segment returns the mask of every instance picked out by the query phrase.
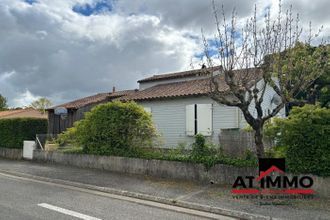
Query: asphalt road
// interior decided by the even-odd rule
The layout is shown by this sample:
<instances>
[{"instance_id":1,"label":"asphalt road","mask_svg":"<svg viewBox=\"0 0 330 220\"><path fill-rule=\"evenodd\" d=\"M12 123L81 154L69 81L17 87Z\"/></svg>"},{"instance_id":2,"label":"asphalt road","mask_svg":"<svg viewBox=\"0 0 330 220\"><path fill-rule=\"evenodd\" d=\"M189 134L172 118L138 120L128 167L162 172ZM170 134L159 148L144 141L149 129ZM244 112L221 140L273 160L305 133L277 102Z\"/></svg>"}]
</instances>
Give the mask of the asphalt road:
<instances>
[{"instance_id":1,"label":"asphalt road","mask_svg":"<svg viewBox=\"0 0 330 220\"><path fill-rule=\"evenodd\" d=\"M203 216L203 213L198 215L192 210L186 210L166 205L153 205L147 201L145 203L134 200L131 201L129 197L123 197L102 193L96 191L77 189L55 184L26 179L12 176L4 175L0 173L0 219L7 220L13 219L18 220L22 219L26 220L45 219L55 220L64 219L84 219L88 220L111 219L179 219L207 219L208 215ZM231 219L227 217L217 216L215 218L224 219Z\"/></svg>"}]
</instances>

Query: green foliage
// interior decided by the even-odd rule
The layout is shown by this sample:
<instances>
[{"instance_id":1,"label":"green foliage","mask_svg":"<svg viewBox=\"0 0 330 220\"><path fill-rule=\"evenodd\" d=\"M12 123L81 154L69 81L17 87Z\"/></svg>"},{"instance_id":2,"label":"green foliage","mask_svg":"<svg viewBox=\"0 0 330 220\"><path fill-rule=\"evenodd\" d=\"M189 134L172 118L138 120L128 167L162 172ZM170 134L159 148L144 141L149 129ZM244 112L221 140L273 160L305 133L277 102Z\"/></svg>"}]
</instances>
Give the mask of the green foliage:
<instances>
[{"instance_id":1,"label":"green foliage","mask_svg":"<svg viewBox=\"0 0 330 220\"><path fill-rule=\"evenodd\" d=\"M77 141L76 137L77 131L77 124L80 122L78 121L74 123L76 126L69 128L65 131L63 133L59 134L55 142L61 146L70 145L77 145Z\"/></svg>"},{"instance_id":2,"label":"green foliage","mask_svg":"<svg viewBox=\"0 0 330 220\"><path fill-rule=\"evenodd\" d=\"M7 99L3 96L0 94L0 111L2 111L6 110L8 106L7 105Z\"/></svg>"},{"instance_id":3,"label":"green foliage","mask_svg":"<svg viewBox=\"0 0 330 220\"><path fill-rule=\"evenodd\" d=\"M277 120L272 125L268 127L267 135L272 135L276 139L277 147L274 149L277 156L281 156L286 155L287 165L290 171L297 173L309 173L324 176L330 176L330 109L322 108L311 105L306 105L303 107L296 107L292 110L288 119Z\"/></svg>"},{"instance_id":4,"label":"green foliage","mask_svg":"<svg viewBox=\"0 0 330 220\"><path fill-rule=\"evenodd\" d=\"M38 110L44 114L45 113L47 108L48 108L52 105L51 101L46 98L43 98L43 97L31 103L31 107Z\"/></svg>"},{"instance_id":5,"label":"green foliage","mask_svg":"<svg viewBox=\"0 0 330 220\"><path fill-rule=\"evenodd\" d=\"M195 136L195 141L190 152L186 147L186 143L180 143L178 148L169 150L154 149L150 147L153 139L156 135L155 128L153 127L151 118L149 114L145 112L143 108L134 103L126 103L115 102L97 106L90 112L86 114L84 119L75 124L75 126L60 135L57 140L60 145L70 145L69 147L65 147L59 150L66 153L85 153L90 154L116 156L176 161L204 164L206 169L208 169L216 164L227 164L241 167L252 166L256 166L257 162L256 158L250 154L243 158L233 158L225 155L221 149L217 149L212 143L208 143L203 135L199 134Z\"/></svg>"},{"instance_id":6,"label":"green foliage","mask_svg":"<svg viewBox=\"0 0 330 220\"><path fill-rule=\"evenodd\" d=\"M9 148L23 148L23 140L34 140L37 133L38 134L43 134L47 133L47 119L23 118L14 118L12 119L0 119L0 147Z\"/></svg>"},{"instance_id":7,"label":"green foliage","mask_svg":"<svg viewBox=\"0 0 330 220\"><path fill-rule=\"evenodd\" d=\"M325 107L330 105L329 87L330 79L330 45L325 46L323 45L316 47L311 46L311 45L298 42L294 47L279 54L274 54L273 57L275 61L274 68L275 70L279 70L283 73L280 79L285 87L282 88L288 100L298 102L300 101L315 104L316 101L321 103L321 106Z\"/></svg>"},{"instance_id":8,"label":"green foliage","mask_svg":"<svg viewBox=\"0 0 330 220\"><path fill-rule=\"evenodd\" d=\"M192 146L192 157L194 157L196 158L210 155L210 149L208 145L206 144L206 140L204 136L202 134L199 134L195 135L195 141Z\"/></svg>"},{"instance_id":9,"label":"green foliage","mask_svg":"<svg viewBox=\"0 0 330 220\"><path fill-rule=\"evenodd\" d=\"M74 138L73 142L83 147L84 154L85 153L104 155L120 155L124 154L133 155L138 147L147 147L152 145L152 141L156 136L156 132L150 115L139 105L133 102L124 103L120 102L112 102L110 103L102 104L95 107L89 112L85 114L85 118L74 125L74 128L60 136L60 141L67 142L69 139Z\"/></svg>"},{"instance_id":10,"label":"green foliage","mask_svg":"<svg viewBox=\"0 0 330 220\"><path fill-rule=\"evenodd\" d=\"M265 152L265 156L269 158L284 158L286 157L287 147L283 146L276 146L269 149L266 149Z\"/></svg>"},{"instance_id":11,"label":"green foliage","mask_svg":"<svg viewBox=\"0 0 330 220\"><path fill-rule=\"evenodd\" d=\"M316 96L316 98L319 102L321 106L321 107L325 107L330 108L330 64L328 64L326 69L325 71L318 80L317 79L315 83L313 86L315 91L312 90ZM330 46L328 46L328 51L330 47ZM330 51L327 52L330 54Z\"/></svg>"},{"instance_id":12,"label":"green foliage","mask_svg":"<svg viewBox=\"0 0 330 220\"><path fill-rule=\"evenodd\" d=\"M213 154L205 155L204 156L198 155L200 156L193 155L192 151L189 152L184 146L186 146L182 143L181 147L169 150L165 150L152 148L135 148L128 151L120 150L114 151L106 155L116 156L137 158L148 159L152 160L152 159L183 162L196 163L203 164L207 170L217 164L223 164L230 165L238 167L257 167L257 160L252 152L247 152L246 156L241 158L236 158L225 155L221 149L217 150L211 145L211 147ZM84 153L83 148L75 146L70 146L58 150L65 153Z\"/></svg>"}]
</instances>

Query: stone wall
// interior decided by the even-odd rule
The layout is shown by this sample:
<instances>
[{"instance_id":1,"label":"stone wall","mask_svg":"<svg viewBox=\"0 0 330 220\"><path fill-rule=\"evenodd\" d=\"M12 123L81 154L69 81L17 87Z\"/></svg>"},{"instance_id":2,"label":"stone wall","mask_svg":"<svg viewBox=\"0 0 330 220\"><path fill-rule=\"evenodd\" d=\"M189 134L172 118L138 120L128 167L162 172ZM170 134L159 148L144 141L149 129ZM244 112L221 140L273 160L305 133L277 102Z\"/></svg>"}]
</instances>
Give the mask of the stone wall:
<instances>
[{"instance_id":1,"label":"stone wall","mask_svg":"<svg viewBox=\"0 0 330 220\"><path fill-rule=\"evenodd\" d=\"M22 159L23 155L23 150L21 149L4 148L0 148L0 157L9 159L13 159L17 160Z\"/></svg>"}]
</instances>

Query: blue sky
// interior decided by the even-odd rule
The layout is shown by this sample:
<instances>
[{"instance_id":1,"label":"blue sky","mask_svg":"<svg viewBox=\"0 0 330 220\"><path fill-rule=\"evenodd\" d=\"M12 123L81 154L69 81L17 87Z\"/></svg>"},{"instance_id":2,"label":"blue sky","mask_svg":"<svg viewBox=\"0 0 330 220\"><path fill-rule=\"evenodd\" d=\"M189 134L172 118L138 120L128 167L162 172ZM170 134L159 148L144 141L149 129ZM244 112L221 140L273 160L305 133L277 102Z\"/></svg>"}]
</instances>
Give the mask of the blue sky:
<instances>
[{"instance_id":1,"label":"blue sky","mask_svg":"<svg viewBox=\"0 0 330 220\"><path fill-rule=\"evenodd\" d=\"M96 1L92 4L84 3L86 4L77 4L73 6L72 10L77 13L81 14L85 16L89 16L93 14L97 14L102 13L111 12L113 8L113 2L105 0L98 0L100 1Z\"/></svg>"}]
</instances>

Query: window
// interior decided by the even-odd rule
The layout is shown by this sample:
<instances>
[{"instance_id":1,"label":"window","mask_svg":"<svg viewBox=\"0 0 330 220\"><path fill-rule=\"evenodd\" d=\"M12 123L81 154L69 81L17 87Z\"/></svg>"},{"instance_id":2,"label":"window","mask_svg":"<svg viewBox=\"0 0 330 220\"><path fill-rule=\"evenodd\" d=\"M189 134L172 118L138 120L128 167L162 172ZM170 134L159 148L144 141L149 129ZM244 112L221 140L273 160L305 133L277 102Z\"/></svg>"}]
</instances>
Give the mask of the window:
<instances>
[{"instance_id":1,"label":"window","mask_svg":"<svg viewBox=\"0 0 330 220\"><path fill-rule=\"evenodd\" d=\"M191 105L187 105L186 108L186 134L189 136L193 136L199 133L205 136L211 136L212 134L212 104L193 104Z\"/></svg>"}]
</instances>

